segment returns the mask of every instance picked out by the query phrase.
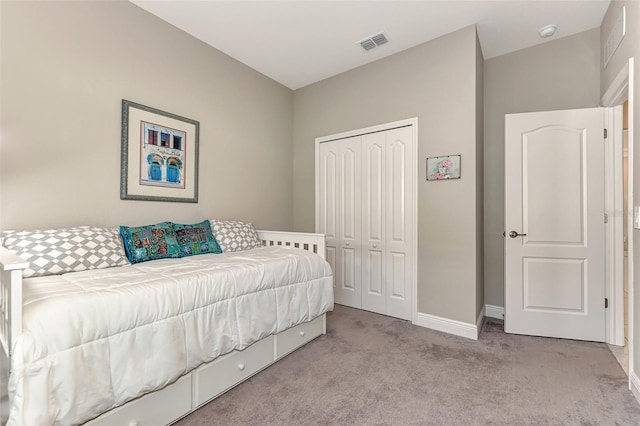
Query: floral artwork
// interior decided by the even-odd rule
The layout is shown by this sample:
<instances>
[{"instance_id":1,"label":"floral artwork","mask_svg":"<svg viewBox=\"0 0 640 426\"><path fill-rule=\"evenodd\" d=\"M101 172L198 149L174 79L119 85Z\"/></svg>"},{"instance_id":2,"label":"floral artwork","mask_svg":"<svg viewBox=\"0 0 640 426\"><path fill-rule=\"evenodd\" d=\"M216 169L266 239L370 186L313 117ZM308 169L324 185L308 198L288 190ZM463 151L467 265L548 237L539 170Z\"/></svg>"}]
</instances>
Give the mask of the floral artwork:
<instances>
[{"instance_id":1,"label":"floral artwork","mask_svg":"<svg viewBox=\"0 0 640 426\"><path fill-rule=\"evenodd\" d=\"M461 162L461 155L452 155L450 156L435 157L427 158L427 180L441 180L458 179L460 178Z\"/></svg>"}]
</instances>

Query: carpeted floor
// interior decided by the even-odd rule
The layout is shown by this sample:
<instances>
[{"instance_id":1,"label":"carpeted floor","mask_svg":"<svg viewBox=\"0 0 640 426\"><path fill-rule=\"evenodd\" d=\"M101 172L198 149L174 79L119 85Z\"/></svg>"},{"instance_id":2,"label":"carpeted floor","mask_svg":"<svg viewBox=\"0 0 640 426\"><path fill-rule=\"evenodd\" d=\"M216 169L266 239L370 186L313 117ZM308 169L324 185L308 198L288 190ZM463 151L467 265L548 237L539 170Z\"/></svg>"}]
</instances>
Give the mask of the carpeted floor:
<instances>
[{"instance_id":1,"label":"carpeted floor","mask_svg":"<svg viewBox=\"0 0 640 426\"><path fill-rule=\"evenodd\" d=\"M397 319L336 305L327 318L328 334L322 336L178 422L180 426L237 424L257 425L370 424L499 425L640 425L640 406L627 386L627 377L605 344L504 334L501 321L487 319L478 342L429 330Z\"/></svg>"}]
</instances>

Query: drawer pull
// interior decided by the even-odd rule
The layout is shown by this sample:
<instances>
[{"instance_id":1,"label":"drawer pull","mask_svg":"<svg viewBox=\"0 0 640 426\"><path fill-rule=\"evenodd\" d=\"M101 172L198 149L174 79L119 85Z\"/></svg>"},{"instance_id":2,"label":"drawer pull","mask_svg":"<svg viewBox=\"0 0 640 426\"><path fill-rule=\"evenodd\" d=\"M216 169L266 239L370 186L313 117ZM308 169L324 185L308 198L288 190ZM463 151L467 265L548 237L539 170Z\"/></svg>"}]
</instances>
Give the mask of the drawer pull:
<instances>
[{"instance_id":1,"label":"drawer pull","mask_svg":"<svg viewBox=\"0 0 640 426\"><path fill-rule=\"evenodd\" d=\"M238 368L241 372L242 371L245 369L245 365L243 363L239 363L241 364L238 364Z\"/></svg>"},{"instance_id":2,"label":"drawer pull","mask_svg":"<svg viewBox=\"0 0 640 426\"><path fill-rule=\"evenodd\" d=\"M138 426L138 422L134 420L133 420L129 422L128 425L129 426Z\"/></svg>"},{"instance_id":3,"label":"drawer pull","mask_svg":"<svg viewBox=\"0 0 640 426\"><path fill-rule=\"evenodd\" d=\"M301 337L304 337L305 335L305 331L300 331L299 333Z\"/></svg>"}]
</instances>

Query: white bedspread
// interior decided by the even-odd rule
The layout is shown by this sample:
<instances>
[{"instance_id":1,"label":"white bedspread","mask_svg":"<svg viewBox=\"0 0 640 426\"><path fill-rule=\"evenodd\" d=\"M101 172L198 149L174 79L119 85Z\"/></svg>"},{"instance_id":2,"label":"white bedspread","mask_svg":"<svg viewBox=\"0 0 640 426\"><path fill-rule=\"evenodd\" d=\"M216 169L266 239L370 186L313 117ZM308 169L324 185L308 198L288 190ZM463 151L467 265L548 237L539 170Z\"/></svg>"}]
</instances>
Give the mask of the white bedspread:
<instances>
[{"instance_id":1,"label":"white bedspread","mask_svg":"<svg viewBox=\"0 0 640 426\"><path fill-rule=\"evenodd\" d=\"M200 365L235 349L242 349L262 338L315 318L333 308L332 272L328 264L318 256L305 250L277 247L268 247L241 252L161 260L126 266L24 280L24 307L23 332L13 354L9 388L11 400L10 425L78 424L150 391L160 389Z\"/></svg>"}]
</instances>

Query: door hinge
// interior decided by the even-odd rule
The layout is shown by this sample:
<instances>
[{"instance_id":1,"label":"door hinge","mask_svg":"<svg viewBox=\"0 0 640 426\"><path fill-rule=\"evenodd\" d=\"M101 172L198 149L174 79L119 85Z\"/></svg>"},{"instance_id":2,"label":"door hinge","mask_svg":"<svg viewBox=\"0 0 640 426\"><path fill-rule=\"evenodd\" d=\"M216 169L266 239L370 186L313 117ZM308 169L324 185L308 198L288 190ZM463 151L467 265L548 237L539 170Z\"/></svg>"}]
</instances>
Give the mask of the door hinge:
<instances>
[{"instance_id":1,"label":"door hinge","mask_svg":"<svg viewBox=\"0 0 640 426\"><path fill-rule=\"evenodd\" d=\"M606 128L604 130L604 138L606 139L608 136L608 132Z\"/></svg>"},{"instance_id":2,"label":"door hinge","mask_svg":"<svg viewBox=\"0 0 640 426\"><path fill-rule=\"evenodd\" d=\"M605 304L605 308L606 310L609 306L608 298L605 298L605 302L604 306Z\"/></svg>"},{"instance_id":3,"label":"door hinge","mask_svg":"<svg viewBox=\"0 0 640 426\"><path fill-rule=\"evenodd\" d=\"M604 223L607 224L608 222L608 214L606 213L604 213Z\"/></svg>"}]
</instances>

